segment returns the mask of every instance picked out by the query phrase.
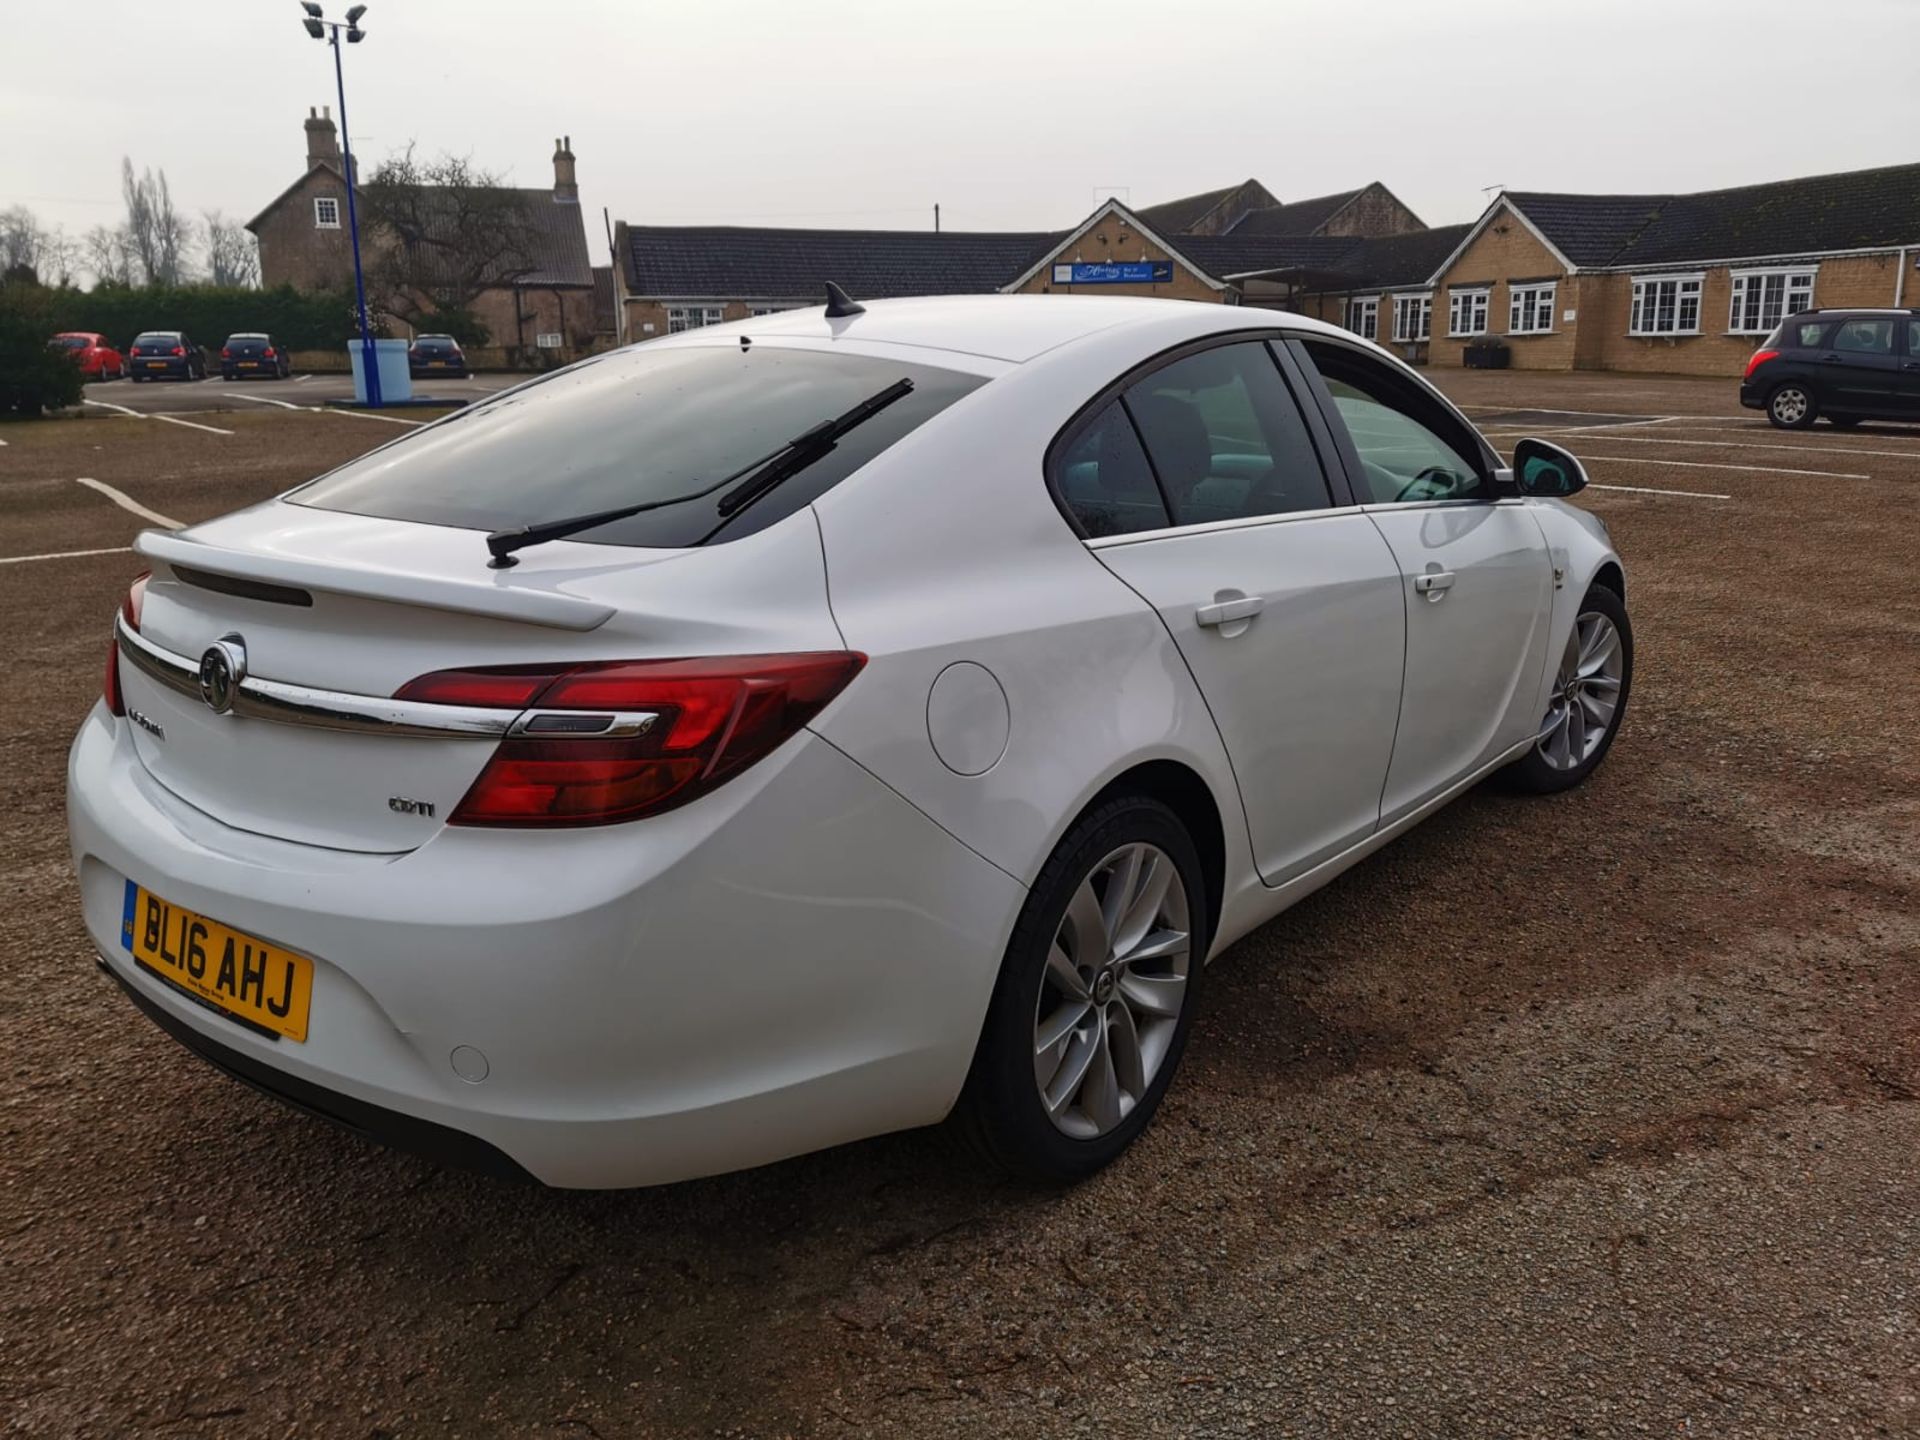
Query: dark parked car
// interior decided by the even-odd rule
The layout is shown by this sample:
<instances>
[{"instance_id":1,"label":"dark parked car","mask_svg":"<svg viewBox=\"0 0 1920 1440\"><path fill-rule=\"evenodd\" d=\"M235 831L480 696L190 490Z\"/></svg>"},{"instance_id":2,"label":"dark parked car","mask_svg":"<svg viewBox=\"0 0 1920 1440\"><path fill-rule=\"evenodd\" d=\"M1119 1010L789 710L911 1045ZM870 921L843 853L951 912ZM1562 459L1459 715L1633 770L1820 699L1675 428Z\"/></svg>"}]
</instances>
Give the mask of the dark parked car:
<instances>
[{"instance_id":1,"label":"dark parked car","mask_svg":"<svg viewBox=\"0 0 1920 1440\"><path fill-rule=\"evenodd\" d=\"M1773 426L1791 429L1807 428L1822 414L1836 427L1850 428L1864 419L1920 420L1920 309L1809 310L1787 317L1750 358L1740 392L1743 406L1765 410Z\"/></svg>"},{"instance_id":2,"label":"dark parked car","mask_svg":"<svg viewBox=\"0 0 1920 1440\"><path fill-rule=\"evenodd\" d=\"M276 344L270 335L258 332L244 332L230 335L221 350L221 374L226 381L252 377L263 377L278 380L288 378L289 362L285 348Z\"/></svg>"},{"instance_id":3,"label":"dark parked car","mask_svg":"<svg viewBox=\"0 0 1920 1440\"><path fill-rule=\"evenodd\" d=\"M417 337L409 348L409 372L416 377L427 375L449 375L464 378L468 373L466 358L458 342L451 335L423 334Z\"/></svg>"},{"instance_id":4,"label":"dark parked car","mask_svg":"<svg viewBox=\"0 0 1920 1440\"><path fill-rule=\"evenodd\" d=\"M206 353L182 331L148 331L137 336L129 353L129 370L135 382L169 377L187 380L206 379Z\"/></svg>"},{"instance_id":5,"label":"dark parked car","mask_svg":"<svg viewBox=\"0 0 1920 1440\"><path fill-rule=\"evenodd\" d=\"M67 353L79 367L86 379L104 381L123 377L127 372L126 358L105 336L96 332L65 332L54 337L49 343L50 348Z\"/></svg>"}]
</instances>

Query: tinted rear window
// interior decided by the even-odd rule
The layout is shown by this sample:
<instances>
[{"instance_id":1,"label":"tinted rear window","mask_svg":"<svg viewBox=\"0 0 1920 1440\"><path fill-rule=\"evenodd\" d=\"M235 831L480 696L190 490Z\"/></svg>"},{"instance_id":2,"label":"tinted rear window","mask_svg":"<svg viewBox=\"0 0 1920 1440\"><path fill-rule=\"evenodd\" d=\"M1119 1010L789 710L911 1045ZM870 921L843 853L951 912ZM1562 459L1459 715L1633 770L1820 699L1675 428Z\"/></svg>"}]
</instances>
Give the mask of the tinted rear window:
<instances>
[{"instance_id":1,"label":"tinted rear window","mask_svg":"<svg viewBox=\"0 0 1920 1440\"><path fill-rule=\"evenodd\" d=\"M450 352L457 348L455 342L446 338L421 337L414 342L414 348L419 351L434 352Z\"/></svg>"},{"instance_id":2,"label":"tinted rear window","mask_svg":"<svg viewBox=\"0 0 1920 1440\"><path fill-rule=\"evenodd\" d=\"M230 336L225 343L229 346L265 346L268 342L268 337L258 333L245 333Z\"/></svg>"},{"instance_id":3,"label":"tinted rear window","mask_svg":"<svg viewBox=\"0 0 1920 1440\"><path fill-rule=\"evenodd\" d=\"M894 359L731 345L693 347L640 347L590 359L476 404L333 471L285 498L315 508L488 531L690 494L749 467L785 443L905 378L914 381L914 390L842 438L836 448L725 522L716 507L726 488L580 534L580 542L676 548L746 535L794 512L985 381L980 377Z\"/></svg>"},{"instance_id":4,"label":"tinted rear window","mask_svg":"<svg viewBox=\"0 0 1920 1440\"><path fill-rule=\"evenodd\" d=\"M136 350L148 349L161 350L168 350L181 343L178 335L160 334L144 334L137 338L133 345Z\"/></svg>"},{"instance_id":5,"label":"tinted rear window","mask_svg":"<svg viewBox=\"0 0 1920 1440\"><path fill-rule=\"evenodd\" d=\"M91 342L88 337L80 335L57 336L50 343L51 347L70 350L83 350L89 347Z\"/></svg>"}]
</instances>

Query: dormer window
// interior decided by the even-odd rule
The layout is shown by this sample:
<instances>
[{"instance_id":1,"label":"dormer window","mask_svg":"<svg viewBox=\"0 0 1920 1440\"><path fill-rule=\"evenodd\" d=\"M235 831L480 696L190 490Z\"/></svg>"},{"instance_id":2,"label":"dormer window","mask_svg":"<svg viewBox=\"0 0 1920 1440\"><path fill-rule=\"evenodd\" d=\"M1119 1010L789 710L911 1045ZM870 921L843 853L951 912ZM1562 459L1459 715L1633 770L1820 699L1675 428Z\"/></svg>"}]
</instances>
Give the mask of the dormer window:
<instances>
[{"instance_id":1,"label":"dormer window","mask_svg":"<svg viewBox=\"0 0 1920 1440\"><path fill-rule=\"evenodd\" d=\"M314 198L314 220L316 228L329 229L340 229L340 202L336 196L319 196Z\"/></svg>"}]
</instances>

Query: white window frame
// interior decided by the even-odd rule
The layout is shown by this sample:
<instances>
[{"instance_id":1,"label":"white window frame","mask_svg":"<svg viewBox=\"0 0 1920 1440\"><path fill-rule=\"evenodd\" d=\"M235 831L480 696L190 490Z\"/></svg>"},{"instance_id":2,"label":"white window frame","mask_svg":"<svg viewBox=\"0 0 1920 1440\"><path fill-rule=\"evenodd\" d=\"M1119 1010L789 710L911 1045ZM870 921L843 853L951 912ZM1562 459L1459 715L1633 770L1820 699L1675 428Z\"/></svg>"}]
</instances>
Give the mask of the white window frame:
<instances>
[{"instance_id":1,"label":"white window frame","mask_svg":"<svg viewBox=\"0 0 1920 1440\"><path fill-rule=\"evenodd\" d=\"M1509 285L1509 335L1539 335L1553 333L1558 282L1545 282Z\"/></svg>"},{"instance_id":2,"label":"white window frame","mask_svg":"<svg viewBox=\"0 0 1920 1440\"><path fill-rule=\"evenodd\" d=\"M677 334L724 323L725 305L701 305L671 305L667 311L667 334Z\"/></svg>"},{"instance_id":3,"label":"white window frame","mask_svg":"<svg viewBox=\"0 0 1920 1440\"><path fill-rule=\"evenodd\" d=\"M1491 286L1455 288L1449 291L1449 337L1473 337L1488 333ZM1463 326L1463 312L1467 322Z\"/></svg>"},{"instance_id":4,"label":"white window frame","mask_svg":"<svg viewBox=\"0 0 1920 1440\"><path fill-rule=\"evenodd\" d=\"M1628 335L1633 337L1658 338L1697 336L1702 333L1700 324L1704 285L1704 272L1654 273L1632 276ZM1658 296L1661 288L1673 286L1674 298L1670 324L1660 325ZM1691 326L1682 325L1681 321L1688 299L1693 303L1693 322Z\"/></svg>"},{"instance_id":5,"label":"white window frame","mask_svg":"<svg viewBox=\"0 0 1920 1440\"><path fill-rule=\"evenodd\" d=\"M1393 340L1397 343L1410 343L1430 340L1433 292L1428 291L1394 296Z\"/></svg>"},{"instance_id":6,"label":"white window frame","mask_svg":"<svg viewBox=\"0 0 1920 1440\"><path fill-rule=\"evenodd\" d=\"M331 195L314 196L313 202L315 227L322 229L341 229L341 221L340 217L341 205L339 198ZM325 218L326 210L331 210L331 219Z\"/></svg>"},{"instance_id":7,"label":"white window frame","mask_svg":"<svg viewBox=\"0 0 1920 1440\"><path fill-rule=\"evenodd\" d=\"M806 307L796 303L785 303L782 304L757 305L750 307L750 316L754 318L782 313L789 310Z\"/></svg>"},{"instance_id":8,"label":"white window frame","mask_svg":"<svg viewBox=\"0 0 1920 1440\"><path fill-rule=\"evenodd\" d=\"M1378 320L1380 297L1376 295L1366 296L1352 296L1347 299L1345 328L1365 339L1378 341Z\"/></svg>"},{"instance_id":9,"label":"white window frame","mask_svg":"<svg viewBox=\"0 0 1920 1440\"><path fill-rule=\"evenodd\" d=\"M1813 308L1818 265L1810 265L1743 269L1730 271L1729 319L1727 333L1731 335L1765 335L1770 333L1789 315ZM1758 317L1758 324L1744 323L1748 309ZM1777 298L1768 294L1774 281L1779 281ZM1757 295L1757 303L1750 306L1747 301Z\"/></svg>"}]
</instances>

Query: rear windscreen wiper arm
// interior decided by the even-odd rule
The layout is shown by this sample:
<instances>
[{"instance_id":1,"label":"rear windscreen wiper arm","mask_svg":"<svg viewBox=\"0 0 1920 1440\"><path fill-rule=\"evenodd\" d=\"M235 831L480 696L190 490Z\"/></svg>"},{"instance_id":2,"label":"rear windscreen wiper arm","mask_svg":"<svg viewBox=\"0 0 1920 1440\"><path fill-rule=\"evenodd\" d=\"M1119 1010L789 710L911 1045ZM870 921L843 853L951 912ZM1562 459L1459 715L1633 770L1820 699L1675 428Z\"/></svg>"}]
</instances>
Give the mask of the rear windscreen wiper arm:
<instances>
[{"instance_id":1,"label":"rear windscreen wiper arm","mask_svg":"<svg viewBox=\"0 0 1920 1440\"><path fill-rule=\"evenodd\" d=\"M764 456L706 486L693 491L622 507L495 531L486 536L491 568L507 568L517 563L513 551L569 536L626 518L703 498L738 481L742 483L722 497L718 507L721 517L729 517L785 479L830 451L841 437L913 390L914 381L904 378L848 410L816 426Z\"/></svg>"}]
</instances>

